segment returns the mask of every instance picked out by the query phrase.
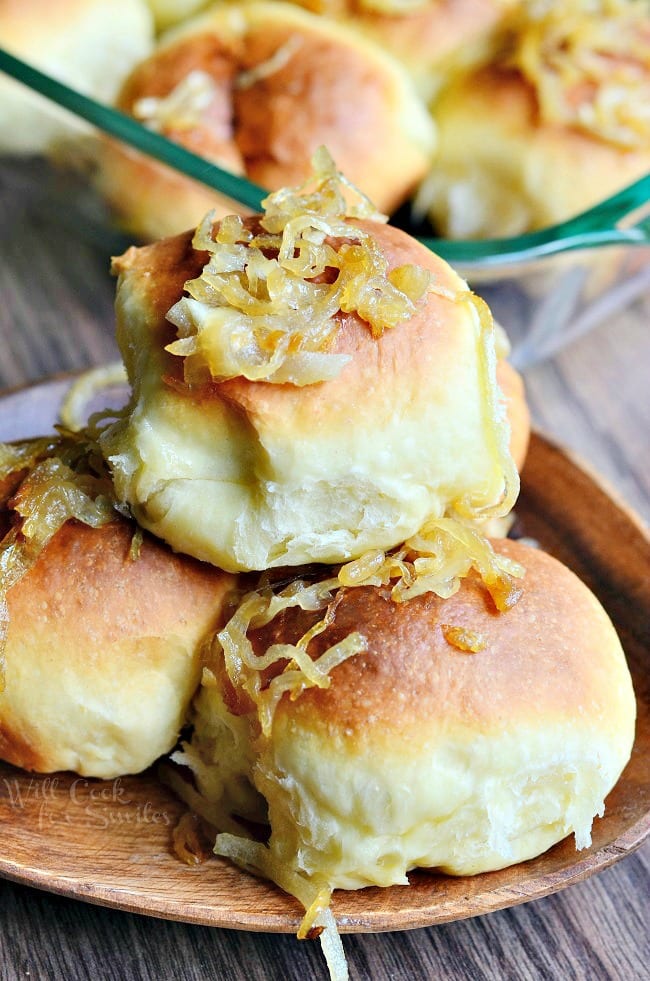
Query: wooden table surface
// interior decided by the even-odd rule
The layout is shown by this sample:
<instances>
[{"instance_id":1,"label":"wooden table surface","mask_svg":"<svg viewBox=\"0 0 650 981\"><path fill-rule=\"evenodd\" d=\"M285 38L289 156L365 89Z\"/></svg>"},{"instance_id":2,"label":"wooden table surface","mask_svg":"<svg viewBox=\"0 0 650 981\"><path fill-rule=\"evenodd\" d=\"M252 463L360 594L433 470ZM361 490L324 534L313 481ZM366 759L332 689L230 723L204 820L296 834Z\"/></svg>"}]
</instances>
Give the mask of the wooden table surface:
<instances>
[{"instance_id":1,"label":"wooden table surface","mask_svg":"<svg viewBox=\"0 0 650 981\"><path fill-rule=\"evenodd\" d=\"M411 932L343 937L352 978L379 981L411 979L616 979L620 981L650 978L650 841L639 850L599 875L542 900L473 919ZM317 943L299 943L291 936L254 934L163 921L92 906L0 880L0 979L174 979L180 981L195 979L320 979L327 976ZM51 374L101 363L117 357L112 321L112 282L107 274L108 251L75 228L72 213L53 222L34 181L0 168L0 389L19 386ZM650 511L650 296L645 297L553 359L525 373L535 424L575 451L648 521Z\"/></svg>"}]
</instances>

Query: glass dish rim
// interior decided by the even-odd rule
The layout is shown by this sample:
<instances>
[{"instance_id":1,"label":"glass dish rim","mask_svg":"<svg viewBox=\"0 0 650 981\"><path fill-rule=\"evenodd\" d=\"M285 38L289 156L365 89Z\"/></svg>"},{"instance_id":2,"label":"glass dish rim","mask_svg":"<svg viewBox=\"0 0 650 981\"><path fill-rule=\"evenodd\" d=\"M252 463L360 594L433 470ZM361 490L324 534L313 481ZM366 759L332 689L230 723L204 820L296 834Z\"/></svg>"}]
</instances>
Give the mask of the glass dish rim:
<instances>
[{"instance_id":1,"label":"glass dish rim","mask_svg":"<svg viewBox=\"0 0 650 981\"><path fill-rule=\"evenodd\" d=\"M518 265L561 253L617 245L650 246L650 172L631 184L587 210L560 223L512 237L474 240L454 240L430 236L415 236L424 245L448 261L470 270L489 270ZM116 108L100 103L42 72L0 47L0 71L100 129L254 211L261 210L263 200L269 192L245 178L227 171L144 126Z\"/></svg>"}]
</instances>

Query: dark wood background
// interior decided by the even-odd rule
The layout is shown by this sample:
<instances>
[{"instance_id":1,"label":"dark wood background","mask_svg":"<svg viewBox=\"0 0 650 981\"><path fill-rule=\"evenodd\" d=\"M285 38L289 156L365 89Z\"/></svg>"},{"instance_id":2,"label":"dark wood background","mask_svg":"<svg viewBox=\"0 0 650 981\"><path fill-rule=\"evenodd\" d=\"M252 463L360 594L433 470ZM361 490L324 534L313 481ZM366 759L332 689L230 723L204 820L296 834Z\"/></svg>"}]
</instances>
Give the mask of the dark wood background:
<instances>
[{"instance_id":1,"label":"dark wood background","mask_svg":"<svg viewBox=\"0 0 650 981\"><path fill-rule=\"evenodd\" d=\"M352 978L378 981L438 978L468 981L476 979L616 979L622 981L650 978L650 841L637 852L597 876L543 900L470 920L403 933L344 936ZM11 388L57 373L101 363L117 357L112 324L112 283L107 273L109 254L120 242L107 242L101 224L96 225L91 202L81 221L77 212L88 207L81 187L75 207L69 206L70 188L39 165L26 167L13 165L0 167L0 388ZM326 973L317 944L298 943L293 937L220 930L152 919L87 905L0 880L0 979L164 979L186 981L193 979L322 979ZM527 371L526 381L535 424L573 450L608 481L617 493L647 520L650 514L650 296L645 297L552 359Z\"/></svg>"}]
</instances>

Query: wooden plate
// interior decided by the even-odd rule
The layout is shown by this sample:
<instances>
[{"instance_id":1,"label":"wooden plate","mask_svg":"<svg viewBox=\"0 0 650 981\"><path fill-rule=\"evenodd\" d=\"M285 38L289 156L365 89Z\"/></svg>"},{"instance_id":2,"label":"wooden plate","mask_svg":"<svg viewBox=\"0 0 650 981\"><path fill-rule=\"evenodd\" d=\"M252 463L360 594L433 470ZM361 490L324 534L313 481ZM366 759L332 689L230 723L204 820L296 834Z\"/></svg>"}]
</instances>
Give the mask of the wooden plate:
<instances>
[{"instance_id":1,"label":"wooden plate","mask_svg":"<svg viewBox=\"0 0 650 981\"><path fill-rule=\"evenodd\" d=\"M550 894L603 869L637 848L650 831L650 693L648 681L648 610L650 606L650 544L638 521L565 452L541 436L534 435L523 479L523 491L517 508L519 533L531 535L578 573L600 597L620 633L634 677L639 709L637 737L632 759L607 802L605 817L594 822L592 847L577 853L571 838L536 859L502 871L465 878L452 878L421 872L411 874L411 886L335 893L333 908L342 932L384 931L418 927L485 913ZM296 902L271 885L252 877L216 858L195 869L176 860L170 851L171 830L183 809L152 773L105 782L67 775L33 776L0 763L0 874L19 882L106 906L179 920L238 929L280 932L294 932L302 914ZM69 380L57 379L0 397L0 440L49 432Z\"/></svg>"}]
</instances>

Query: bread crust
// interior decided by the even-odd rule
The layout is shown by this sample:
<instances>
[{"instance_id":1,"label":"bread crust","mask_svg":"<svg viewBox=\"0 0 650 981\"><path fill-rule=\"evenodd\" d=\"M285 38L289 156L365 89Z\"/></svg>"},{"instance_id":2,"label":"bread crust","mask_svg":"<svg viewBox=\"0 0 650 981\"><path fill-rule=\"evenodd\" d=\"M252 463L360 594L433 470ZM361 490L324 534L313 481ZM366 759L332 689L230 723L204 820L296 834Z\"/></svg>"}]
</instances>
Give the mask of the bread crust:
<instances>
[{"instance_id":1,"label":"bread crust","mask_svg":"<svg viewBox=\"0 0 650 981\"><path fill-rule=\"evenodd\" d=\"M490 57L499 31L509 12L517 3L512 0L430 0L413 10L397 12L393 14L374 11L354 0L346 0L341 6L341 15L347 17L362 31L399 57L416 79L420 90L428 95L457 71L466 70L473 64L484 62Z\"/></svg>"},{"instance_id":2,"label":"bread crust","mask_svg":"<svg viewBox=\"0 0 650 981\"><path fill-rule=\"evenodd\" d=\"M210 629L217 626L225 594L232 584L231 578L219 570L172 553L146 534L137 559L129 555L135 527L121 518L96 529L70 519L60 528L29 570L7 593L9 624L5 655L5 688L0 694L0 757L25 769L47 772L71 769L84 775L108 778L144 769L175 744L190 699L200 679L200 644Z\"/></svg>"},{"instance_id":3,"label":"bread crust","mask_svg":"<svg viewBox=\"0 0 650 981\"><path fill-rule=\"evenodd\" d=\"M507 539L492 541L496 552L524 565L523 595L511 610L500 614L481 580L474 573L464 580L458 592L445 600L430 592L402 604L392 601L389 587L359 587L347 589L337 607L334 623L310 642L309 652L314 659L355 630L367 638L368 651L354 656L332 671L332 687L308 689L293 702L285 696L277 711L278 727L303 728L356 750L361 744L388 751L395 740L404 740L414 751L444 739L453 728L477 735L526 724L553 726L585 712L594 728L604 727L613 739L619 731L629 731L629 699L608 720L618 685L630 683L619 640L606 613L586 586L570 570L544 552ZM256 653L261 654L273 643L294 643L323 615L290 608L264 629L249 633ZM483 646L477 653L464 652L445 639L442 625L458 626L478 635Z\"/></svg>"},{"instance_id":4,"label":"bread crust","mask_svg":"<svg viewBox=\"0 0 650 981\"><path fill-rule=\"evenodd\" d=\"M634 738L635 698L623 651L611 622L593 594L566 567L542 552L515 542L496 541L496 551L524 565L523 596L508 612L498 614L482 582L471 576L462 580L458 592L446 600L427 593L404 603L394 603L385 587L359 587L345 590L326 629L312 638L306 650L313 660L353 632L363 635L367 647L330 670L328 685L281 695L270 726L261 734L256 708L240 688L234 689L219 658L212 658L213 683L199 690L193 712L195 732L185 758L192 767L207 810L229 800L233 814L269 813L271 854L276 862L338 888L407 883L406 872L415 867L437 868L454 876L485 872L532 858L573 832L578 849L589 845L592 822L629 758ZM288 608L267 626L247 631L255 654L261 657L273 644L294 643L324 614ZM464 628L477 650L471 654L450 641L449 627ZM247 781L251 791L239 804L235 793ZM238 732L235 752L231 732Z\"/></svg>"}]
</instances>

